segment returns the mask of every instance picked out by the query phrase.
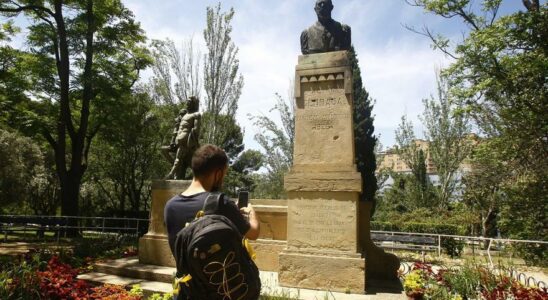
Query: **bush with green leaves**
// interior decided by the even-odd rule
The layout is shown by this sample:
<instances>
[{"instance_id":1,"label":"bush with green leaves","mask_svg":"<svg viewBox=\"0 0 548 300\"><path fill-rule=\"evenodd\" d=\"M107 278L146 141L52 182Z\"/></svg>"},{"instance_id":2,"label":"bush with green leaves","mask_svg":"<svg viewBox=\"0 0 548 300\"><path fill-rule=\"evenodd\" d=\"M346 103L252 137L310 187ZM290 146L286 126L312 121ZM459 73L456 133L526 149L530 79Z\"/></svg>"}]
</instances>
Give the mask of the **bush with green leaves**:
<instances>
[{"instance_id":1,"label":"bush with green leaves","mask_svg":"<svg viewBox=\"0 0 548 300\"><path fill-rule=\"evenodd\" d=\"M412 267L410 273L403 278L403 283L406 294L415 299L486 299L484 300L513 299L525 300L534 299L547 299L548 295L547 288L527 287L508 276L509 274L505 268L494 270L481 265L473 264L467 264L461 267L450 269L444 268L434 269L431 265L417 262Z\"/></svg>"},{"instance_id":2,"label":"bush with green leaves","mask_svg":"<svg viewBox=\"0 0 548 300\"><path fill-rule=\"evenodd\" d=\"M147 299L150 300L169 300L173 299L173 295L169 293L160 294L158 293L154 293Z\"/></svg>"},{"instance_id":3,"label":"bush with green leaves","mask_svg":"<svg viewBox=\"0 0 548 300\"><path fill-rule=\"evenodd\" d=\"M76 257L83 258L92 257L96 258L99 257L121 257L125 251L135 243L135 237L130 235L110 234L107 234L96 237L89 237L77 239L74 241L73 254Z\"/></svg>"},{"instance_id":4,"label":"bush with green leaves","mask_svg":"<svg viewBox=\"0 0 548 300\"><path fill-rule=\"evenodd\" d=\"M39 281L36 271L44 266L45 262L41 260L37 254L30 259L24 259L21 257L15 260L7 261L0 264L0 299L39 299L40 295L40 288Z\"/></svg>"}]
</instances>

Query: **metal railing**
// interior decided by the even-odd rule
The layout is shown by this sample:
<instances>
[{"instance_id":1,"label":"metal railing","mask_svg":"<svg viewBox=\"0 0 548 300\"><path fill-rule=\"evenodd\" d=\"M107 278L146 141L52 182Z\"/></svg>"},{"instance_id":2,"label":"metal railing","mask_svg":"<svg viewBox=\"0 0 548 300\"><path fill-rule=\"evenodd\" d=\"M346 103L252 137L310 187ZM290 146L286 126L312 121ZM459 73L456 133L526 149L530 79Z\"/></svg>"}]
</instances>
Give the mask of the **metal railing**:
<instances>
[{"instance_id":1,"label":"metal railing","mask_svg":"<svg viewBox=\"0 0 548 300\"><path fill-rule=\"evenodd\" d=\"M4 241L7 241L9 233L16 233L38 232L42 233L49 232L56 232L57 242L62 234L66 237L67 231L74 230L101 233L116 233L133 234L140 236L147 232L149 221L148 219L136 218L98 217L57 216L12 215L0 215L0 231L4 236Z\"/></svg>"},{"instance_id":2,"label":"metal railing","mask_svg":"<svg viewBox=\"0 0 548 300\"><path fill-rule=\"evenodd\" d=\"M486 252L491 266L494 266L491 252L493 249L493 247L501 248L501 245L508 244L520 244L548 245L548 241L528 240L507 239L495 238L481 237L477 237L454 235L441 234L421 233L402 232L382 231L373 231L372 229L371 233L388 234L394 236L403 236L410 237L408 236L427 237L435 237L437 240L437 252L440 257L442 253L442 238L458 240L465 242L466 245L471 245L474 247L471 249L475 249L475 245L479 245L482 243L487 243L487 247Z\"/></svg>"}]
</instances>

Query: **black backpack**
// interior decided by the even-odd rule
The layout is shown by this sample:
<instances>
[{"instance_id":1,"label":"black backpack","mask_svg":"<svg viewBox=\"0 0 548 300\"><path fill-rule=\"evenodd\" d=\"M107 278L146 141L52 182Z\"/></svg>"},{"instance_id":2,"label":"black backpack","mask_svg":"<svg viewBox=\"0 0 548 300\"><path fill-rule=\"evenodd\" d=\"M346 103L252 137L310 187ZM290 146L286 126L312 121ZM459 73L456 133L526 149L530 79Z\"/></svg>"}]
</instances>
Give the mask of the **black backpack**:
<instances>
[{"instance_id":1,"label":"black backpack","mask_svg":"<svg viewBox=\"0 0 548 300\"><path fill-rule=\"evenodd\" d=\"M255 300L259 298L261 286L258 269L243 244L243 238L234 224L226 217L219 214L219 208L224 205L223 194L219 193L212 193L206 198L202 212L198 213L199 217L190 223L177 234L174 249L177 272L174 287L177 300Z\"/></svg>"}]
</instances>

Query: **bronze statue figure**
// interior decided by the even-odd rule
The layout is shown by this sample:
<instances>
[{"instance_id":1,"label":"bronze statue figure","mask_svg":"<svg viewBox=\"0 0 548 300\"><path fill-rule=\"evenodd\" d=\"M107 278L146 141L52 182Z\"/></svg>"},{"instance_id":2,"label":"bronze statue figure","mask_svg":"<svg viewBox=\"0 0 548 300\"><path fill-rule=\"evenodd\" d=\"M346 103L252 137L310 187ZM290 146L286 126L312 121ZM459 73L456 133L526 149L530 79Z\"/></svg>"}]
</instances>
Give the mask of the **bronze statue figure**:
<instances>
[{"instance_id":1,"label":"bronze statue figure","mask_svg":"<svg viewBox=\"0 0 548 300\"><path fill-rule=\"evenodd\" d=\"M317 0L315 6L315 11L319 20L310 27L302 32L301 37L301 50L303 54L308 54L328 52L346 50L350 50L351 44L351 28L332 19L331 14L334 7L331 0Z\"/></svg>"},{"instance_id":2,"label":"bronze statue figure","mask_svg":"<svg viewBox=\"0 0 548 300\"><path fill-rule=\"evenodd\" d=\"M199 112L199 100L195 97L190 97L187 103L187 109L182 109L175 120L175 125L170 146L162 148L168 152L168 153L164 153L173 163L172 169L165 179L185 179L185 175L187 170L190 166L192 155L199 146L199 138L201 114ZM169 153L170 152L176 152L174 159Z\"/></svg>"}]
</instances>

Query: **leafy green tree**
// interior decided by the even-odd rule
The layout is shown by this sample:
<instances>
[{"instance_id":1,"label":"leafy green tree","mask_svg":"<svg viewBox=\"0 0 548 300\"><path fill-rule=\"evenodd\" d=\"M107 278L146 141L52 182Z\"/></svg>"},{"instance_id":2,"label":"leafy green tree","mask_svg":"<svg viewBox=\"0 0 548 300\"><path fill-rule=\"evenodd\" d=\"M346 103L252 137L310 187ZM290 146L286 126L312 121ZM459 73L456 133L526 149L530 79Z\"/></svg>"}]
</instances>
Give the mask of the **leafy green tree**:
<instances>
[{"instance_id":1,"label":"leafy green tree","mask_svg":"<svg viewBox=\"0 0 548 300\"><path fill-rule=\"evenodd\" d=\"M207 8L207 28L203 31L207 49L204 62L204 88L206 93L205 106L205 111L212 117L203 119L204 127L212 128L207 133L203 134L205 142L223 146L222 142L222 134L218 133L228 124L222 123L226 119L219 116L224 115L234 119L238 106L238 102L244 82L243 77L239 72L239 61L237 57L238 50L231 38L232 27L231 22L234 16L234 9L232 8L227 12L221 12L221 3L216 6Z\"/></svg>"},{"instance_id":2,"label":"leafy green tree","mask_svg":"<svg viewBox=\"0 0 548 300\"><path fill-rule=\"evenodd\" d=\"M491 150L490 141L483 141L472 151L469 163L472 165L471 170L464 175L463 182L465 186L463 197L463 201L478 217L481 222L480 234L485 237L492 237L496 236L496 222L502 202L505 197L502 186L504 182L509 175L507 172L500 172L505 169L502 160L496 156L499 154Z\"/></svg>"},{"instance_id":3,"label":"leafy green tree","mask_svg":"<svg viewBox=\"0 0 548 300\"><path fill-rule=\"evenodd\" d=\"M161 136L159 132L160 120L154 115L155 103L143 89L139 89L132 95L121 99L123 107L119 112L116 119L111 122L109 127L104 129L98 134L97 143L90 155L93 163L90 167L87 182L94 185L100 192L96 195L105 198L108 209L122 213L129 212L136 213L149 209L150 197L150 186L152 178L161 178L166 174L161 174L164 159L160 156Z\"/></svg>"},{"instance_id":4,"label":"leafy green tree","mask_svg":"<svg viewBox=\"0 0 548 300\"><path fill-rule=\"evenodd\" d=\"M448 82L441 76L437 76L437 97L432 96L428 99L423 99L424 109L422 116L422 121L425 126L425 136L429 143L428 150L432 161L436 167L436 172L439 178L439 183L435 187L437 198L440 208L448 208L459 186L460 181L457 174L464 160L469 156L473 141L469 138L470 128L466 114L462 112L462 106L453 98L449 92ZM425 160L424 154L423 153L421 160Z\"/></svg>"},{"instance_id":5,"label":"leafy green tree","mask_svg":"<svg viewBox=\"0 0 548 300\"><path fill-rule=\"evenodd\" d=\"M418 178L419 168L419 164L421 163L421 159L419 157L419 148L416 142L416 137L414 132L413 123L407 119L405 115L401 117L400 125L399 123L395 132L396 146L396 152L401 158L415 176Z\"/></svg>"},{"instance_id":6,"label":"leafy green tree","mask_svg":"<svg viewBox=\"0 0 548 300\"><path fill-rule=\"evenodd\" d=\"M363 86L358 59L353 46L350 51L350 61L353 73L353 84L354 106L353 116L354 124L355 153L358 172L362 174L362 193L360 197L361 201L374 201L376 192L378 188L377 183L377 179L375 173L377 165L376 163L375 148L378 140L374 133L374 117L372 113L374 102L370 97L368 93Z\"/></svg>"},{"instance_id":7,"label":"leafy green tree","mask_svg":"<svg viewBox=\"0 0 548 300\"><path fill-rule=\"evenodd\" d=\"M59 0L36 1L22 0L0 2L0 13L7 18L14 18L23 13L30 24L26 40L29 50L25 55L29 56L29 69L34 79L34 84L26 91L33 99L43 101L51 114L33 119L40 132L50 145L55 154L55 162L61 190L61 214L66 215L79 215L79 194L82 178L88 166L88 156L93 140L102 127L108 123L111 110L121 95L128 93L138 77L139 70L147 66L149 60L145 49L141 44L146 40L139 24L135 22L132 13L118 0L82 0L66 2ZM42 116L41 112L34 111L34 116Z\"/></svg>"},{"instance_id":8,"label":"leafy green tree","mask_svg":"<svg viewBox=\"0 0 548 300\"><path fill-rule=\"evenodd\" d=\"M265 198L283 198L285 195L283 178L292 165L293 159L294 140L295 132L295 124L294 107L292 103L293 99L292 93L289 93L289 101L285 100L282 96L276 93L276 103L270 112L276 111L279 115L281 122L281 126L273 119L265 115L251 116L250 119L254 122L254 126L263 130L256 133L254 138L262 148L264 157L264 162L267 172L258 176L258 185L256 197Z\"/></svg>"},{"instance_id":9,"label":"leafy green tree","mask_svg":"<svg viewBox=\"0 0 548 300\"><path fill-rule=\"evenodd\" d=\"M14 213L31 214L54 214L58 205L58 186L53 175L48 169L47 155L40 149L39 145L30 138L22 136L16 132L12 132L0 129L0 161L3 161L0 165L0 212L12 214Z\"/></svg>"},{"instance_id":10,"label":"leafy green tree","mask_svg":"<svg viewBox=\"0 0 548 300\"><path fill-rule=\"evenodd\" d=\"M243 190L254 192L256 185L256 176L253 175L263 166L263 156L258 150L246 150L239 155L235 162L231 164L229 172L225 180L225 189L232 197L237 197L238 191Z\"/></svg>"},{"instance_id":11,"label":"leafy green tree","mask_svg":"<svg viewBox=\"0 0 548 300\"><path fill-rule=\"evenodd\" d=\"M18 85L14 83L8 83L7 81L13 80L18 74L16 67L17 63L13 61L17 59L17 51L8 45L11 40L11 36L18 32L18 28L13 26L13 21L0 25L0 42L2 42L2 46L0 46L0 126L7 127L10 117L9 109L15 105L9 102L14 102L21 98L26 99ZM20 84L22 78L18 78ZM15 91L13 91L16 86Z\"/></svg>"},{"instance_id":12,"label":"leafy green tree","mask_svg":"<svg viewBox=\"0 0 548 300\"><path fill-rule=\"evenodd\" d=\"M413 177L402 177L400 183L393 185L398 187L401 191L406 191L405 199L406 205L409 209L421 207L430 207L438 205L435 197L432 197L432 185L427 174L426 161L426 155L423 149L419 147L414 131L412 122L407 120L406 116L402 116L401 121L396 131L396 143L397 141L396 152L410 169Z\"/></svg>"},{"instance_id":13,"label":"leafy green tree","mask_svg":"<svg viewBox=\"0 0 548 300\"><path fill-rule=\"evenodd\" d=\"M522 0L523 9L500 17L502 0L482 1L479 7L481 11L469 1L441 0L415 0L410 3L422 7L427 11L446 18L458 18L468 26L469 32L462 41L452 41L427 29L423 33L433 41L434 47L453 57L455 61L444 72L450 81L451 93L466 105L467 110L489 141L490 151L496 152L509 176L502 183L504 199L500 205L499 224L502 234L509 237L547 240L548 236L545 212L547 203L545 190L548 185L548 138L547 116L548 106L548 3L537 0Z\"/></svg>"},{"instance_id":14,"label":"leafy green tree","mask_svg":"<svg viewBox=\"0 0 548 300\"><path fill-rule=\"evenodd\" d=\"M204 112L202 116L202 124L211 124L215 118L219 124L223 124L222 130L218 130L214 133L212 132L216 129L210 126L204 125L201 128L200 144L208 144L207 136L216 136L217 145L224 149L228 156L231 163L233 163L238 156L244 149L243 139L244 135L242 129L233 116L223 114L215 116L208 112Z\"/></svg>"}]
</instances>

